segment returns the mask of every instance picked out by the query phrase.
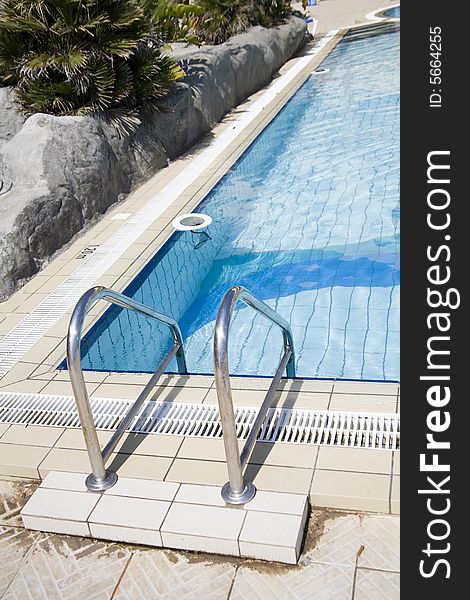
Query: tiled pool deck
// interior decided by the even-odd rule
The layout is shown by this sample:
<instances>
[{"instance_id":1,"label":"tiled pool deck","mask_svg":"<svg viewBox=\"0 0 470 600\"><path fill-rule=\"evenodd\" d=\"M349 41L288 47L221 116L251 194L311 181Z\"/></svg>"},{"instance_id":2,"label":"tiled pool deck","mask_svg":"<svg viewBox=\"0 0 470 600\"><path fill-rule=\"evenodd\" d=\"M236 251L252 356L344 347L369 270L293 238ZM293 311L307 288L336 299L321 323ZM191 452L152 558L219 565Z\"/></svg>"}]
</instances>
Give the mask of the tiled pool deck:
<instances>
[{"instance_id":1,"label":"tiled pool deck","mask_svg":"<svg viewBox=\"0 0 470 600\"><path fill-rule=\"evenodd\" d=\"M258 489L309 495L312 507L383 513L390 516L362 516L337 513L325 524L321 545L311 549L312 530L299 566L291 571L232 561L210 561L165 551L147 551L116 545L24 531L11 504L24 502L25 492L13 493L22 484L4 483L10 499L4 500L6 515L0 541L0 555L6 551L15 557L17 567L0 576L0 598L24 598L29 585L42 585L47 594L30 596L36 598L70 598L81 595L86 588L92 598L165 597L179 593L186 598L298 598L314 585L320 590L315 598L398 598L397 518L389 515L399 514L399 453L385 450L351 449L282 444L258 444L248 469ZM97 280L88 282L122 291L172 233L171 220L177 215L191 211L342 36L338 32L315 57L311 59L217 157L171 204ZM152 178L64 250L7 302L0 303L0 340L10 332L77 269L87 248L99 247L122 227L125 214L129 219L198 158L211 142L205 141ZM222 485L227 479L222 442L218 440L153 435L133 436L124 438L111 462L121 476L190 484ZM89 465L80 430L0 424L0 478L43 479L50 471L89 472ZM281 382L276 404L321 409L398 413L400 398L399 385L388 383L298 380ZM67 372L56 370L66 351L64 342L72 306L0 380L0 392L10 392L72 395ZM217 404L213 378L198 376L165 376L152 397L168 401ZM149 376L85 372L90 396L135 400ZM270 381L265 379L234 378L234 404L259 407ZM211 132L215 142L266 93L264 89L237 108ZM104 582L87 589L98 561ZM384 531L392 540L393 558L382 548ZM313 512L312 529L316 519L329 518L321 509ZM104 306L92 311L90 326L102 313ZM293 59L281 72L288 73L301 59ZM369 2L362 14L383 5ZM71 593L70 580L80 581ZM51 580L55 568L63 574ZM101 431L100 440L105 441L109 434ZM47 569L41 570L47 554Z\"/></svg>"}]
</instances>

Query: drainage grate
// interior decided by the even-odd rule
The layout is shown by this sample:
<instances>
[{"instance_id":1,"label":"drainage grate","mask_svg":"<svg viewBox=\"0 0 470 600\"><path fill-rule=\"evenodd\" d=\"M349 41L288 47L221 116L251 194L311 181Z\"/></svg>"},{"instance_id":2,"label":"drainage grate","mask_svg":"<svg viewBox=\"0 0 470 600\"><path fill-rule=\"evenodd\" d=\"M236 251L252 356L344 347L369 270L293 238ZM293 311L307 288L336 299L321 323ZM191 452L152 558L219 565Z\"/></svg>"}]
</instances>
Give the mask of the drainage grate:
<instances>
[{"instance_id":1,"label":"drainage grate","mask_svg":"<svg viewBox=\"0 0 470 600\"><path fill-rule=\"evenodd\" d=\"M258 437L259 441L377 449L398 450L400 436L399 415L390 413L371 413L319 410L270 408ZM223 438L217 405L149 401L136 416L129 430L134 432L209 438ZM11 393L0 393L0 423L78 428L80 424L73 397L69 396ZM92 398L90 401L97 429L113 431L117 426L132 402L124 400ZM235 407L238 438L246 438L257 416L258 407Z\"/></svg>"}]
</instances>

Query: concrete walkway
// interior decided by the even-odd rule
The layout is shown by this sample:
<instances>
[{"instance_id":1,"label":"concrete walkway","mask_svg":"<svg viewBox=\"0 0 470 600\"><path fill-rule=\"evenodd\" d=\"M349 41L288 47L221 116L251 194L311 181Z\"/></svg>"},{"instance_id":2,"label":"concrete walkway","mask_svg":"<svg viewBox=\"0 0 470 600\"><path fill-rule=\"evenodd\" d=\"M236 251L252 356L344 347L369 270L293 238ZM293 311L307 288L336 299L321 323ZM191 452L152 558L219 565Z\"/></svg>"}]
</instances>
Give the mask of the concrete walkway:
<instances>
[{"instance_id":1,"label":"concrete walkway","mask_svg":"<svg viewBox=\"0 0 470 600\"><path fill-rule=\"evenodd\" d=\"M316 19L318 19L317 34L323 34L330 30L355 24L365 22L367 14L380 8L391 6L398 3L398 0L319 0L317 5L308 7L309 14ZM302 10L302 2L294 2L293 5L297 10Z\"/></svg>"},{"instance_id":2,"label":"concrete walkway","mask_svg":"<svg viewBox=\"0 0 470 600\"><path fill-rule=\"evenodd\" d=\"M399 600L399 521L397 517L361 514L315 509L311 517L301 560L297 566L287 567L279 564L236 559L218 558L203 554L188 553L101 542L83 538L28 531L22 527L19 511L36 488L36 483L0 481L0 599L8 600L175 600L297 600L309 598L317 600Z\"/></svg>"}]
</instances>

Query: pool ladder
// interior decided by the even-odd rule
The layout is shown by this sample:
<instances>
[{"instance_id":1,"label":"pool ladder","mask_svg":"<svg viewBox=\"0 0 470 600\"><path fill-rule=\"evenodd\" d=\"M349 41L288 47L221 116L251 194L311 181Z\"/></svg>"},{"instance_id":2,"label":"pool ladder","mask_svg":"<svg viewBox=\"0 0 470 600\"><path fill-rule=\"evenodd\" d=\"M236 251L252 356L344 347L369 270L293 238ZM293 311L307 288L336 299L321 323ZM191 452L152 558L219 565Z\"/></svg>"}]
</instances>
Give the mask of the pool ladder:
<instances>
[{"instance_id":1,"label":"pool ladder","mask_svg":"<svg viewBox=\"0 0 470 600\"><path fill-rule=\"evenodd\" d=\"M111 487L117 482L117 474L105 468L105 464L167 367L172 358L176 358L179 374L187 374L186 363L181 332L175 320L124 295L99 286L89 289L79 300L72 314L67 337L67 361L71 383L81 423L92 470L86 479L86 487L92 491L101 491ZM245 504L255 497L256 489L252 481L246 481L243 471L252 453L256 440L285 369L288 378L295 378L295 362L293 336L288 322L267 305L241 286L232 286L225 295L220 305L215 325L214 342L214 372L229 480L220 491L227 504ZM82 369L80 348L85 317L100 299L166 324L171 330L174 343L134 403L128 410L115 432L101 452ZM228 363L228 343L233 311L237 301L242 301L282 329L284 351L277 369L241 453L239 451Z\"/></svg>"},{"instance_id":2,"label":"pool ladder","mask_svg":"<svg viewBox=\"0 0 470 600\"><path fill-rule=\"evenodd\" d=\"M176 357L178 372L182 374L187 374L187 370L182 337L180 329L176 321L172 318L167 316L124 295L107 288L99 286L90 289L82 295L74 309L70 321L67 338L67 362L71 384L81 423L86 446L93 472L86 479L86 487L91 491L102 491L111 487L117 482L117 474L112 471L106 470L105 465L122 436L130 425L173 357ZM173 343L171 348L157 368L135 402L130 407L111 438L101 452L82 369L80 348L85 317L99 300L104 300L110 303L143 315L167 325L172 333Z\"/></svg>"},{"instance_id":3,"label":"pool ladder","mask_svg":"<svg viewBox=\"0 0 470 600\"><path fill-rule=\"evenodd\" d=\"M244 504L250 501L256 494L256 489L253 483L244 479L243 470L248 462L255 444L259 431L264 421L282 375L285 369L288 378L295 378L295 361L293 337L289 323L265 303L256 298L251 292L240 286L233 286L225 295L221 303L216 320L214 339L214 368L216 388L220 414L229 480L222 488L222 498L229 504ZM280 362L241 453L239 453L228 361L228 347L230 326L235 305L238 300L243 302L280 327L282 331L284 351Z\"/></svg>"}]
</instances>

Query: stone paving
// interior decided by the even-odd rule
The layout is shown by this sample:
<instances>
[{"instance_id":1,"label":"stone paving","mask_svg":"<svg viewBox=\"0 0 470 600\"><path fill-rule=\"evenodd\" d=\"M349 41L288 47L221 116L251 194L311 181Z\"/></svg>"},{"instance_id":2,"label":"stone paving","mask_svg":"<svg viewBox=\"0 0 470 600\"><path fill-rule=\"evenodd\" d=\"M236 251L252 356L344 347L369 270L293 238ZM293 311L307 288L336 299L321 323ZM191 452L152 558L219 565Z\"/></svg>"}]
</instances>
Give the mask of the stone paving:
<instances>
[{"instance_id":1,"label":"stone paving","mask_svg":"<svg viewBox=\"0 0 470 600\"><path fill-rule=\"evenodd\" d=\"M358 514L322 509L313 509L301 558L298 565L290 567L274 563L212 557L208 555L147 548L140 546L101 542L83 538L27 531L21 525L19 511L38 484L18 481L0 481L0 599L5 600L73 600L83 598L90 600L161 600L178 598L182 600L292 600L311 598L318 600L394 600L399 598L399 519L393 516Z\"/></svg>"}]
</instances>

